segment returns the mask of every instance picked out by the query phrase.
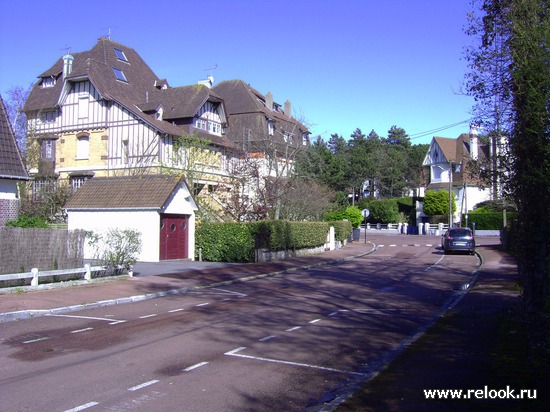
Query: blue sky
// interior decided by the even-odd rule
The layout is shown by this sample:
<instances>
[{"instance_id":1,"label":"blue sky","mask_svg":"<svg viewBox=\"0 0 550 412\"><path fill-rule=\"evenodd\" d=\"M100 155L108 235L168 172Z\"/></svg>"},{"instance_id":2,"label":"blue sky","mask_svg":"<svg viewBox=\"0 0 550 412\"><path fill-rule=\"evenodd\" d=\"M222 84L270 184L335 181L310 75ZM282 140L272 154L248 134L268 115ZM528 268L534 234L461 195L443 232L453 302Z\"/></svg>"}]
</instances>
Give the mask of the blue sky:
<instances>
[{"instance_id":1,"label":"blue sky","mask_svg":"<svg viewBox=\"0 0 550 412\"><path fill-rule=\"evenodd\" d=\"M70 48L74 52L89 50L99 38L110 34L112 40L135 49L159 77L166 78L171 86L189 85L207 77L209 67L218 66L212 73L216 82L240 78L265 95L269 90L279 104L289 99L296 117L305 119L314 135L328 139L333 132L347 138L358 127L366 134L373 130L385 137L392 124L404 128L415 143L429 143L433 136L457 137L460 133L467 132L473 99L460 93L467 66L462 50L471 40L464 33L467 12L471 10L470 0L279 0L275 1L253 0L160 0L142 3L135 0L94 1L85 6L80 2L61 0L54 2L0 0L0 92L3 96L13 86L28 86ZM464 121L458 126L416 138L420 134Z\"/></svg>"}]
</instances>

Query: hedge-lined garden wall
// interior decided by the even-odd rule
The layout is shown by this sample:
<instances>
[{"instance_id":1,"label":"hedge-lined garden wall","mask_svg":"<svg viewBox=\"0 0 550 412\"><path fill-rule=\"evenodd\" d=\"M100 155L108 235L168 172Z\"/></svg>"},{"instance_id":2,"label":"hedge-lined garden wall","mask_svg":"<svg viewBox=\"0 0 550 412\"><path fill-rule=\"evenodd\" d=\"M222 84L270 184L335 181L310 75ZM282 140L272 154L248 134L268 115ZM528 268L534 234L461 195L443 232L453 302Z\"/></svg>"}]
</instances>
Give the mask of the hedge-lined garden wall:
<instances>
[{"instance_id":1,"label":"hedge-lined garden wall","mask_svg":"<svg viewBox=\"0 0 550 412\"><path fill-rule=\"evenodd\" d=\"M476 222L476 230L500 230L503 226L503 212L482 212L476 213L474 211L468 213L468 226L472 228L472 223ZM517 212L507 212L507 218L508 224L513 221L517 220ZM467 216L463 215L462 220L462 225L466 225L466 217Z\"/></svg>"},{"instance_id":2,"label":"hedge-lined garden wall","mask_svg":"<svg viewBox=\"0 0 550 412\"><path fill-rule=\"evenodd\" d=\"M325 244L330 226L335 226L335 239L341 241L348 238L352 230L351 223L342 221L336 222L299 222L277 221L261 221L249 223L216 223L204 222L197 226L196 235L196 251L201 250L202 260L213 261L242 262L254 262L256 249L268 249L272 251L287 250L292 250L317 247Z\"/></svg>"}]
</instances>

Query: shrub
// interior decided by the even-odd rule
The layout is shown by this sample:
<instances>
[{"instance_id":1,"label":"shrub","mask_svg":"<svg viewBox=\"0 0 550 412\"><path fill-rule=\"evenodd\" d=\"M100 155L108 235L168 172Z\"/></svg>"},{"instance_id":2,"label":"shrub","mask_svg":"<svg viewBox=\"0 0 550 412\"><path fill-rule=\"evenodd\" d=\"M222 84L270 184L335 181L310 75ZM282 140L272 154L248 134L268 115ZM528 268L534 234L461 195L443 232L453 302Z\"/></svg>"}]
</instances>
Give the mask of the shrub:
<instances>
[{"instance_id":1,"label":"shrub","mask_svg":"<svg viewBox=\"0 0 550 412\"><path fill-rule=\"evenodd\" d=\"M472 211L468 212L468 226L473 227L472 223L476 223L476 230L500 230L503 226L503 213L490 211L484 208L479 208ZM507 218L508 222L516 221L517 217L517 212L507 212ZM462 224L466 226L466 216L463 216Z\"/></svg>"},{"instance_id":2,"label":"shrub","mask_svg":"<svg viewBox=\"0 0 550 412\"><path fill-rule=\"evenodd\" d=\"M426 215L449 215L449 192L444 190L437 191L429 190L425 194L424 201L423 210ZM452 212L454 213L456 210L456 203L453 195L452 204Z\"/></svg>"},{"instance_id":3,"label":"shrub","mask_svg":"<svg viewBox=\"0 0 550 412\"><path fill-rule=\"evenodd\" d=\"M352 227L351 222L342 220L343 221L332 221L329 225L334 227L335 229L335 240L339 241L343 241L346 239L348 239L352 231Z\"/></svg>"},{"instance_id":4,"label":"shrub","mask_svg":"<svg viewBox=\"0 0 550 412\"><path fill-rule=\"evenodd\" d=\"M102 265L112 269L116 274L122 269L130 269L131 265L135 264L137 258L141 250L141 232L134 229L126 229L110 228L104 233L88 232L89 245L95 249L95 257L99 260Z\"/></svg>"},{"instance_id":5,"label":"shrub","mask_svg":"<svg viewBox=\"0 0 550 412\"><path fill-rule=\"evenodd\" d=\"M37 216L21 215L15 220L8 220L4 225L8 227L27 228L48 228L47 222L44 218Z\"/></svg>"},{"instance_id":6,"label":"shrub","mask_svg":"<svg viewBox=\"0 0 550 412\"><path fill-rule=\"evenodd\" d=\"M340 209L333 211L327 213L325 217L326 221L332 221L347 220L351 222L353 228L358 228L363 221L363 217L359 208L355 206L349 206L344 209Z\"/></svg>"}]
</instances>

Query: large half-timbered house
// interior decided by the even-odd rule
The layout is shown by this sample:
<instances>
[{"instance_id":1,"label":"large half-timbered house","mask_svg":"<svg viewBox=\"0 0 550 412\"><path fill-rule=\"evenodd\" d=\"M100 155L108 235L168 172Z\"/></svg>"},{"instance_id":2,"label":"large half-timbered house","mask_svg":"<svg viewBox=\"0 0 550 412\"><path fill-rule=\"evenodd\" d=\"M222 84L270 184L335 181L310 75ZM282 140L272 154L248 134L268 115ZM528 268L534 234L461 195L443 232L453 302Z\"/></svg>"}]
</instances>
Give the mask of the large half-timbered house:
<instances>
[{"instance_id":1,"label":"large half-timbered house","mask_svg":"<svg viewBox=\"0 0 550 412\"><path fill-rule=\"evenodd\" d=\"M181 152L190 148L181 144L182 138L198 135L204 143L201 150L211 151L213 155L204 158L214 159L212 164L202 165L202 177L211 183L223 178L226 173L223 167L227 156L231 156L234 145L223 135L228 123L223 101L211 88L203 84L193 86L170 88L166 80L158 78L155 74L134 50L102 37L90 51L65 55L50 68L39 76L39 80L33 88L24 108L28 121L29 134L39 147L39 160L31 172L38 183L46 179L68 179L75 189L92 176L116 176L157 173L163 169L190 167L194 165L182 165L180 159L189 157ZM214 177L206 178L207 172L212 172Z\"/></svg>"}]
</instances>

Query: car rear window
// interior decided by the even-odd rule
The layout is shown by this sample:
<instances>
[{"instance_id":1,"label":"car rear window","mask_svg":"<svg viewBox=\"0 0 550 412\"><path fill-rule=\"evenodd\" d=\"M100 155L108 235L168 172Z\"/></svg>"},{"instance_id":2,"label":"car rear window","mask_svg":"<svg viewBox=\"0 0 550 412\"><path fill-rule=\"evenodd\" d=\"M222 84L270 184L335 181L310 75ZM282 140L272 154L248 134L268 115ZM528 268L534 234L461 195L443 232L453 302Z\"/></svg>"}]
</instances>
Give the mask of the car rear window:
<instances>
[{"instance_id":1,"label":"car rear window","mask_svg":"<svg viewBox=\"0 0 550 412\"><path fill-rule=\"evenodd\" d=\"M468 229L455 229L450 231L450 235L452 236L461 237L467 236L471 236L471 231Z\"/></svg>"}]
</instances>

